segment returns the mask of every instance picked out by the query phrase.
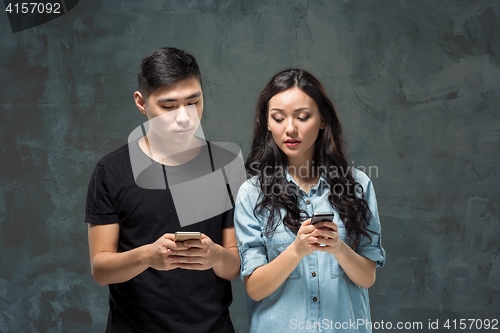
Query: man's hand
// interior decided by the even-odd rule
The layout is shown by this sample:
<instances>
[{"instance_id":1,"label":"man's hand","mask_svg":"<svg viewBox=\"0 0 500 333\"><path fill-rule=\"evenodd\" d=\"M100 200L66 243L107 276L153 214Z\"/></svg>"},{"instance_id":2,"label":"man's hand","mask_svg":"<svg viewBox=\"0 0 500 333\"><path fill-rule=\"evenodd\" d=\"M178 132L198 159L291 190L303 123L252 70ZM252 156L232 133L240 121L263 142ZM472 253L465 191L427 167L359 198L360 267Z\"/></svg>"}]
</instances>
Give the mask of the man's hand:
<instances>
[{"instance_id":1,"label":"man's hand","mask_svg":"<svg viewBox=\"0 0 500 333\"><path fill-rule=\"evenodd\" d=\"M180 267L175 264L172 258L173 251L184 251L190 248L179 242L174 242L175 235L170 233L165 234L156 241L149 245L148 257L147 262L149 266L157 270L162 270L166 271Z\"/></svg>"},{"instance_id":2,"label":"man's hand","mask_svg":"<svg viewBox=\"0 0 500 333\"><path fill-rule=\"evenodd\" d=\"M172 249L179 249L184 250L188 248L181 244L176 244L173 240L175 235L171 234L165 234L153 243L145 245L123 252L118 252L118 245L120 228L118 223L103 225L89 224L89 245L92 274L95 280L102 286L109 284L120 283L130 280L150 267L159 270L168 270L178 268L178 266L172 264L167 258L171 253Z\"/></svg>"},{"instance_id":3,"label":"man's hand","mask_svg":"<svg viewBox=\"0 0 500 333\"><path fill-rule=\"evenodd\" d=\"M239 275L240 259L238 252L234 227L227 227L222 230L222 244L220 245L213 242L207 235L203 233L200 240L189 240L182 242L173 242L174 234L168 234L164 235L165 240L158 239L158 253L159 267L163 267L170 269L179 268L191 270L204 270L213 269L213 272L219 277L230 281ZM163 262L168 262L164 267Z\"/></svg>"},{"instance_id":4,"label":"man's hand","mask_svg":"<svg viewBox=\"0 0 500 333\"><path fill-rule=\"evenodd\" d=\"M170 247L171 251L167 254L169 263L172 266L185 269L194 270L205 270L210 269L217 265L221 260L221 253L222 247L214 243L209 237L204 234L203 233L200 240L189 240L182 243L178 242L176 243L177 247L175 248Z\"/></svg>"},{"instance_id":5,"label":"man's hand","mask_svg":"<svg viewBox=\"0 0 500 333\"><path fill-rule=\"evenodd\" d=\"M109 284L120 283L130 280L150 267L159 270L167 271L177 268L182 268L196 270L205 270L211 268L217 276L229 280L236 278L239 273L240 259L238 253L234 231L234 226L222 229L222 246L216 244L204 234L199 241L190 240L183 243L174 241L175 235L170 233L164 234L153 243L145 245L123 252L118 252L119 230L119 223L105 225L89 224L89 245L92 274L95 280L102 286Z\"/></svg>"}]
</instances>

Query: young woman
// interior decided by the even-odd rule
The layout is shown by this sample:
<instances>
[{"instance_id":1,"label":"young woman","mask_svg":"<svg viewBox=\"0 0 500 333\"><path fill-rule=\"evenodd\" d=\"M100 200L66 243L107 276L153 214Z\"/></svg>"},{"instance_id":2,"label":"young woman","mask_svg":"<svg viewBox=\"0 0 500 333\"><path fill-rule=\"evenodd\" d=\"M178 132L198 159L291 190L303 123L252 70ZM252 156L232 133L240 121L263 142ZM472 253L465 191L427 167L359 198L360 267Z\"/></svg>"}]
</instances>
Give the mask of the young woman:
<instances>
[{"instance_id":1,"label":"young woman","mask_svg":"<svg viewBox=\"0 0 500 333\"><path fill-rule=\"evenodd\" d=\"M340 123L334 107L317 78L303 70L291 69L276 74L262 92L258 101L253 143L246 169L253 177L240 187L235 212L235 229L242 262L241 271L249 297L248 306L251 332L287 332L295 330L313 332L371 332L370 312L367 288L375 282L375 268L384 266L385 252L380 243L380 225L374 189L370 179L362 172L349 166L345 158ZM333 222L323 221L312 225L310 217L315 213L334 213Z\"/></svg>"}]
</instances>

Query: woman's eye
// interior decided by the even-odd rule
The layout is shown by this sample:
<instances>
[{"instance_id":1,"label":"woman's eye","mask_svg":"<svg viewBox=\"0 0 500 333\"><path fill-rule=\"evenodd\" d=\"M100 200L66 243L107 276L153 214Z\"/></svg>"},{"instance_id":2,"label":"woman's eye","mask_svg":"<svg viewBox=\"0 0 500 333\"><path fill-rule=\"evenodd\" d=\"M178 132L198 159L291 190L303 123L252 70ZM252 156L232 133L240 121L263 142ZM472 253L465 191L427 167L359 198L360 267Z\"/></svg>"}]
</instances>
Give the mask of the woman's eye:
<instances>
[{"instance_id":1,"label":"woman's eye","mask_svg":"<svg viewBox=\"0 0 500 333\"><path fill-rule=\"evenodd\" d=\"M273 117L274 120L279 123L283 121L283 118L275 118Z\"/></svg>"},{"instance_id":2,"label":"woman's eye","mask_svg":"<svg viewBox=\"0 0 500 333\"><path fill-rule=\"evenodd\" d=\"M307 117L298 117L298 119L302 121L307 121L305 120L309 119L309 116L305 116Z\"/></svg>"}]
</instances>

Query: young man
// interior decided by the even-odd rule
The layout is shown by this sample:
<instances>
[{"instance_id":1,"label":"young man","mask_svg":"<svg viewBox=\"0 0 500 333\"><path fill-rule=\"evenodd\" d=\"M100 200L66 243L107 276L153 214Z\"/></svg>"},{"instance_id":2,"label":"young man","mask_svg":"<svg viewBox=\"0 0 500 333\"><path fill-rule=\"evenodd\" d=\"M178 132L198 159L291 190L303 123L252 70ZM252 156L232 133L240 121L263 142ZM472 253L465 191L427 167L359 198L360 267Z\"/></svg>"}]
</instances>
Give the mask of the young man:
<instances>
[{"instance_id":1,"label":"young man","mask_svg":"<svg viewBox=\"0 0 500 333\"><path fill-rule=\"evenodd\" d=\"M147 134L108 154L97 163L90 181L87 198L85 220L88 224L89 249L93 277L102 286L109 285L109 299L110 309L106 332L234 332L229 316L228 308L232 300L230 281L239 275L240 264L233 224L233 209L196 223L181 226L170 188L173 182L180 184L188 178L193 179L215 171L212 154L221 154L220 149L212 148L194 134L198 128L203 109L203 96L199 68L193 56L174 48L162 48L155 51L143 59L139 73L139 90L134 95L136 106L148 118L149 126ZM173 234L178 231L195 231L203 233L201 239L175 243ZM148 162L149 166L138 175L133 171L134 157ZM191 202L192 210L198 210L198 202Z\"/></svg>"}]
</instances>

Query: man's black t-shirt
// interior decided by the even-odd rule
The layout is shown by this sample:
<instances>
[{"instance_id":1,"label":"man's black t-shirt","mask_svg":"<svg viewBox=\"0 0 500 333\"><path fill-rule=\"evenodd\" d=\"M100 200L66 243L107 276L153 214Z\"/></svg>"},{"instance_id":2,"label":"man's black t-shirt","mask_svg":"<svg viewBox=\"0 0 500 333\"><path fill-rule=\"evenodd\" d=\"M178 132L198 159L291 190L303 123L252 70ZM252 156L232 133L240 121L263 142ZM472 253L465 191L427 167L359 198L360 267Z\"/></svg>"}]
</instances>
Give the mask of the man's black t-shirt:
<instances>
[{"instance_id":1,"label":"man's black t-shirt","mask_svg":"<svg viewBox=\"0 0 500 333\"><path fill-rule=\"evenodd\" d=\"M143 272L127 282L109 285L109 299L110 309L106 332L126 333L131 332L234 332L229 315L228 308L232 301L230 282L215 275L212 269L203 271L176 269L168 271L159 271L149 267ZM129 145L124 145L101 159L97 164L92 174L87 195L85 222L95 224L104 224L119 223L120 228L118 252L122 252L152 243L164 234L179 231L198 231L205 234L218 244L222 242L222 229L233 225L233 209L201 222L181 227L168 186L162 185L163 189L145 189L136 185L130 159ZM153 161L143 174L164 174L166 168L171 175L188 171L195 166L198 173L200 163L205 164L210 152L204 145L196 158L178 167L167 167ZM139 148L136 141L130 144L132 149ZM213 171L208 168L207 173ZM195 202L192 209L196 209Z\"/></svg>"}]
</instances>

